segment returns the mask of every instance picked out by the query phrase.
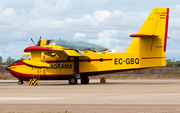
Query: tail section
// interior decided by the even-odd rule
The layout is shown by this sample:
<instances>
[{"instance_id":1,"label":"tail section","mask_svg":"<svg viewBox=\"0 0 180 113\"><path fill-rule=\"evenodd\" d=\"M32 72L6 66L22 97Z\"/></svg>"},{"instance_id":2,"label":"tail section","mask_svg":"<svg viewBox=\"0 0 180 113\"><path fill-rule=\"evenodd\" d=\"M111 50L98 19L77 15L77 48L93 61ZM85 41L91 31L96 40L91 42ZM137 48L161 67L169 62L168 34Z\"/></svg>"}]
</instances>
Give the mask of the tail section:
<instances>
[{"instance_id":1,"label":"tail section","mask_svg":"<svg viewBox=\"0 0 180 113\"><path fill-rule=\"evenodd\" d=\"M165 66L166 64L166 48L167 38L168 26L169 12L169 8L165 8L157 7L152 10L152 11L139 31L137 34L133 34L129 36L134 37L135 37L131 44L127 50L126 53L138 53L140 58L143 59L154 59L154 62L159 62L157 63L152 64L151 61L149 63L149 67L153 66ZM148 67L148 65L146 64L141 64L144 65L146 67Z\"/></svg>"}]
</instances>

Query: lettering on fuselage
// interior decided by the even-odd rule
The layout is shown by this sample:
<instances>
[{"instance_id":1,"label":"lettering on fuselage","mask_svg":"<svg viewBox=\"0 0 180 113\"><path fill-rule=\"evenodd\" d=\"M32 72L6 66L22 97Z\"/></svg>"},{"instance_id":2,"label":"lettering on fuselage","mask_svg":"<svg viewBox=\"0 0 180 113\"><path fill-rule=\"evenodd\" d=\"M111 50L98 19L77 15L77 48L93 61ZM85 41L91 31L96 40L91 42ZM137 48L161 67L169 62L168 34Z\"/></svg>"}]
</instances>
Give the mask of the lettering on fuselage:
<instances>
[{"instance_id":1,"label":"lettering on fuselage","mask_svg":"<svg viewBox=\"0 0 180 113\"><path fill-rule=\"evenodd\" d=\"M125 64L123 63L128 64L139 64L139 58L125 58L127 59L119 58L115 58L114 61L115 66L116 65L120 64L119 65Z\"/></svg>"},{"instance_id":2,"label":"lettering on fuselage","mask_svg":"<svg viewBox=\"0 0 180 113\"><path fill-rule=\"evenodd\" d=\"M49 69L72 69L72 65L70 64L63 64L57 63L59 64L51 64L51 65Z\"/></svg>"}]
</instances>

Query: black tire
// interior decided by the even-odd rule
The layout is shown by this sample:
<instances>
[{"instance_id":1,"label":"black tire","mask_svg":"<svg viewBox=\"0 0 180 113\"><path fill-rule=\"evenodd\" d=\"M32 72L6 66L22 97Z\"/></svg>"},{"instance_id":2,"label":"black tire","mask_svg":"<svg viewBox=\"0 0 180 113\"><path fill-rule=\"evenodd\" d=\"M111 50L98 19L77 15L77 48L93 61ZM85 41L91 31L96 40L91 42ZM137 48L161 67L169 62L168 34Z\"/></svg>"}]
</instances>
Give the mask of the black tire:
<instances>
[{"instance_id":1,"label":"black tire","mask_svg":"<svg viewBox=\"0 0 180 113\"><path fill-rule=\"evenodd\" d=\"M77 78L74 76L73 76L69 78L69 84L77 84Z\"/></svg>"},{"instance_id":2,"label":"black tire","mask_svg":"<svg viewBox=\"0 0 180 113\"><path fill-rule=\"evenodd\" d=\"M22 83L24 82L19 80L18 83L20 85L24 84Z\"/></svg>"},{"instance_id":3,"label":"black tire","mask_svg":"<svg viewBox=\"0 0 180 113\"><path fill-rule=\"evenodd\" d=\"M82 77L81 79L81 83L84 84L88 84L89 82L89 78L87 77Z\"/></svg>"}]
</instances>

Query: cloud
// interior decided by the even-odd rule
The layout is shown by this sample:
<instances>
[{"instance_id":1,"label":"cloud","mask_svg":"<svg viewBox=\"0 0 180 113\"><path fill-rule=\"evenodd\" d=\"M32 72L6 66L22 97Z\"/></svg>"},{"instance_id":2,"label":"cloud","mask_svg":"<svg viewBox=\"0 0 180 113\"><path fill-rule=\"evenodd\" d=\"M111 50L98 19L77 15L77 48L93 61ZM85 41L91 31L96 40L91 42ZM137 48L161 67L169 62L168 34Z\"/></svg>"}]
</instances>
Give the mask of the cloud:
<instances>
[{"instance_id":1,"label":"cloud","mask_svg":"<svg viewBox=\"0 0 180 113\"><path fill-rule=\"evenodd\" d=\"M5 38L1 41L7 45L5 46L1 46L1 52L3 57L13 56L17 59L21 53L23 55L23 50L19 48L24 48L27 41L29 45L33 44L28 40L31 36L36 42L40 35L45 39L60 39L58 38L69 40L74 40L72 39L74 36L75 40L87 41L100 45L104 46L105 42L107 48L119 50L116 46L118 45L117 42L121 40L118 38L122 38L129 35L129 32L120 29L125 25L129 26L134 23L134 21L130 21L126 18L134 18L134 19L138 25L143 17L139 16L139 14L135 14L131 15L127 13L123 13L122 11L118 10L111 11L105 10L96 10L91 14L85 14L78 18L64 18L60 17L72 8L71 3L67 0L55 1L54 3L50 3L44 0L36 0L31 11L25 11L21 14L17 13L13 8L4 8L3 5L0 8L0 23L2 22L0 28L0 32L1 32L0 36ZM122 37L118 36L117 38L117 34L119 35L120 32ZM18 54L15 54L14 51L18 51Z\"/></svg>"},{"instance_id":2,"label":"cloud","mask_svg":"<svg viewBox=\"0 0 180 113\"><path fill-rule=\"evenodd\" d=\"M9 25L10 24L14 24L12 23L18 20L16 19L18 19L16 14L13 8L7 8L4 10L1 9L0 16L0 18L1 16L0 21L1 26L3 23L3 25L8 24Z\"/></svg>"},{"instance_id":3,"label":"cloud","mask_svg":"<svg viewBox=\"0 0 180 113\"><path fill-rule=\"evenodd\" d=\"M74 38L77 39L81 39L79 38L84 37L87 36L83 33L75 33L75 34Z\"/></svg>"},{"instance_id":4,"label":"cloud","mask_svg":"<svg viewBox=\"0 0 180 113\"><path fill-rule=\"evenodd\" d=\"M84 0L86 3L91 4L97 5L102 4L108 3L106 2L109 0Z\"/></svg>"},{"instance_id":5,"label":"cloud","mask_svg":"<svg viewBox=\"0 0 180 113\"><path fill-rule=\"evenodd\" d=\"M34 8L30 13L29 15L28 13L28 17L32 19L44 19L42 18L50 19L54 18L58 19L56 18L61 18L62 14L63 14L67 11L71 9L71 5L69 0L59 0L54 4L51 2L46 2L43 0L36 0L34 4Z\"/></svg>"},{"instance_id":6,"label":"cloud","mask_svg":"<svg viewBox=\"0 0 180 113\"><path fill-rule=\"evenodd\" d=\"M9 0L11 1L0 1L0 32L1 44L0 48L2 56L4 57L12 55L15 59L20 57L11 51L18 51L18 54L23 54L23 50L27 42L30 46L32 44L29 40L30 36L37 42L41 34L43 39L57 39L74 40L88 41L100 45L107 47L111 50L122 51L126 51L132 40L128 35L137 33L140 28L143 24L145 20L147 15L143 15L149 13L154 6L154 4L150 5L140 0L137 2L145 4L144 5L140 4L139 7L135 6L130 6L129 1L120 1L116 0L111 1L107 0L78 0L74 1L68 0L54 0L50 1L46 0L24 1L19 0L15 1ZM173 4L174 6L170 8L169 36L168 42L172 40L171 45L178 46L175 48L167 47L167 56L171 50L174 49L178 50L179 48L178 44L174 42L179 42L180 18L180 5ZM171 57L178 53L171 53ZM128 5L130 7L125 7ZM14 46L17 44L19 46ZM16 50L13 49L16 48Z\"/></svg>"},{"instance_id":7,"label":"cloud","mask_svg":"<svg viewBox=\"0 0 180 113\"><path fill-rule=\"evenodd\" d=\"M114 38L112 38L112 36L117 34L117 30L104 30L103 32L99 33L98 34L99 38L98 36L98 39L89 39L88 42L97 44L108 48L111 46L111 43L120 41Z\"/></svg>"},{"instance_id":8,"label":"cloud","mask_svg":"<svg viewBox=\"0 0 180 113\"><path fill-rule=\"evenodd\" d=\"M126 51L128 47L129 46L125 45L127 46L117 45L113 47L111 52L126 52Z\"/></svg>"},{"instance_id":9,"label":"cloud","mask_svg":"<svg viewBox=\"0 0 180 113\"><path fill-rule=\"evenodd\" d=\"M101 11L99 10L98 10L94 12L93 18L94 22L95 22L99 23L97 22L103 22L106 18L110 16L110 12L106 10Z\"/></svg>"},{"instance_id":10,"label":"cloud","mask_svg":"<svg viewBox=\"0 0 180 113\"><path fill-rule=\"evenodd\" d=\"M3 61L5 62L7 57L10 56L15 59L18 60L22 55L25 48L26 47L31 45L31 44L30 40L29 42L19 42L15 41L17 42L10 42L5 44L1 44L0 47L0 56L3 56Z\"/></svg>"}]
</instances>

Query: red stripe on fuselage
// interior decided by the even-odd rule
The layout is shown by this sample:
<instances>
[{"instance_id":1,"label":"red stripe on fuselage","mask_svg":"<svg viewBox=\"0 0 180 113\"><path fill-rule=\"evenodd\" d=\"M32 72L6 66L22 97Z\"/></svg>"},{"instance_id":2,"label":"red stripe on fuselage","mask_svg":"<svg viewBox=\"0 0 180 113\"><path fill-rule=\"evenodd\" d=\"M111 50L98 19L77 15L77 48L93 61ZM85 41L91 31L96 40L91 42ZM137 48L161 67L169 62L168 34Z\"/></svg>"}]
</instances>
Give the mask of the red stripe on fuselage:
<instances>
[{"instance_id":1,"label":"red stripe on fuselage","mask_svg":"<svg viewBox=\"0 0 180 113\"><path fill-rule=\"evenodd\" d=\"M24 62L18 62L12 65L10 66L13 66L24 65Z\"/></svg>"},{"instance_id":2,"label":"red stripe on fuselage","mask_svg":"<svg viewBox=\"0 0 180 113\"><path fill-rule=\"evenodd\" d=\"M58 74L46 75L42 74L41 76L40 74L40 80L67 80L72 76L74 76L70 74L68 75L62 75ZM25 81L29 81L31 79L36 77L36 75L34 74L27 74L16 72L12 70L10 70L10 72L12 75L20 80Z\"/></svg>"},{"instance_id":3,"label":"red stripe on fuselage","mask_svg":"<svg viewBox=\"0 0 180 113\"><path fill-rule=\"evenodd\" d=\"M75 62L72 60L68 61L66 60L60 60L59 63L66 62ZM46 61L46 63L57 63L56 59L55 61ZM100 61L100 59L91 59L91 61ZM103 59L103 61L112 61L112 59ZM79 62L88 62L88 60L79 60Z\"/></svg>"}]
</instances>

